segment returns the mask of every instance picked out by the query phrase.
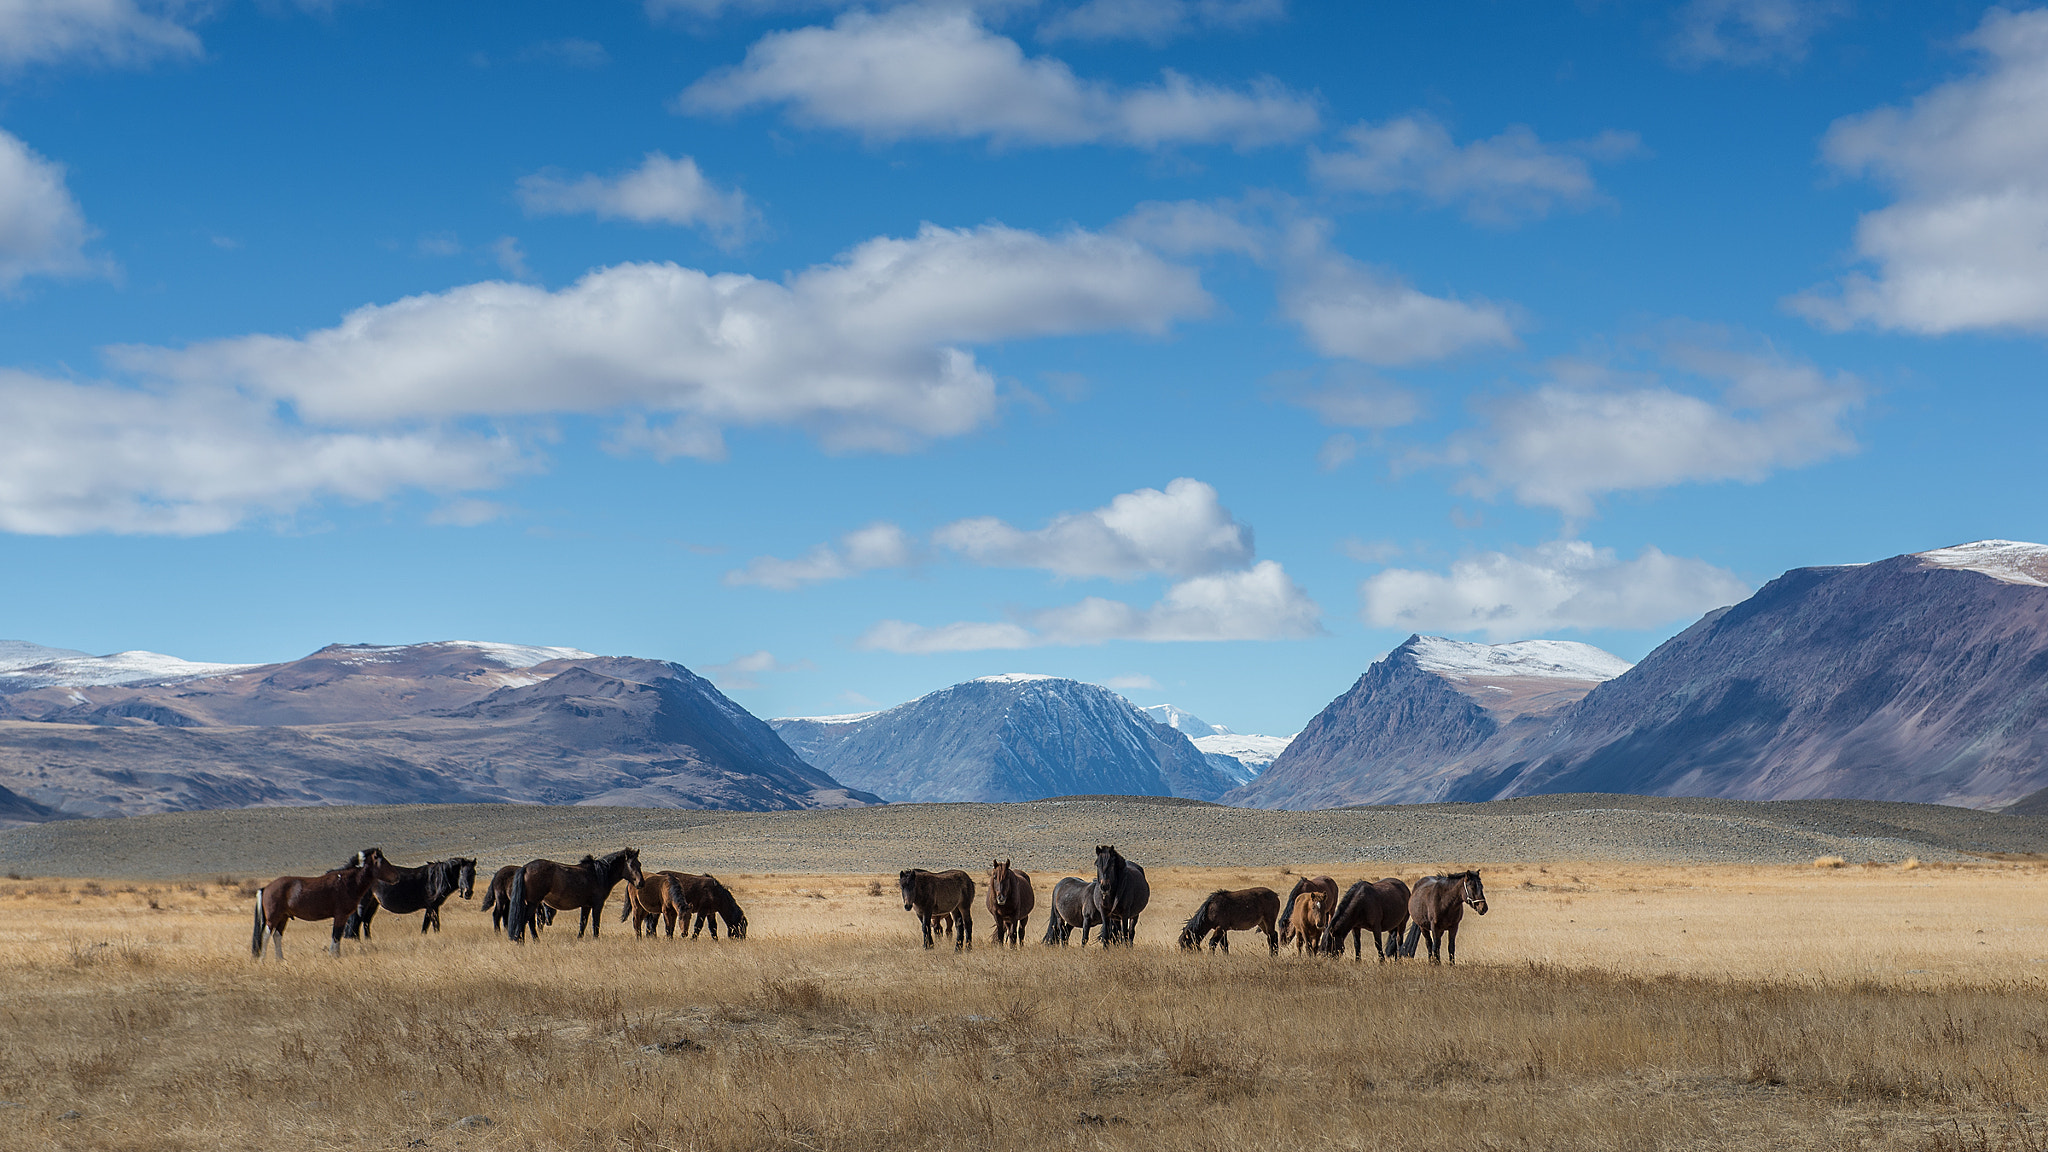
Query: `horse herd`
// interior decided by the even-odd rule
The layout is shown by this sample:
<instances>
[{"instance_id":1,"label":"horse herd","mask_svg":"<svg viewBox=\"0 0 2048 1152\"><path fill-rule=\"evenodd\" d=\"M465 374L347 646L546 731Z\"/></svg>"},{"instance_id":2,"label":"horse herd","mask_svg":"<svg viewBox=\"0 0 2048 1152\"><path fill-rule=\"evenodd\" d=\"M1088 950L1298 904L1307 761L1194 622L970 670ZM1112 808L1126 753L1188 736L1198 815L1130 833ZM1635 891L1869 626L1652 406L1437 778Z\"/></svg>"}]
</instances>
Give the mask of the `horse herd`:
<instances>
[{"instance_id":1,"label":"horse herd","mask_svg":"<svg viewBox=\"0 0 2048 1152\"><path fill-rule=\"evenodd\" d=\"M1422 942L1432 963L1455 960L1457 930L1466 905L1485 915L1486 898L1478 871L1422 877L1411 886L1398 878L1359 881L1339 898L1337 881L1327 876L1300 879L1284 902L1269 887L1216 891L1207 896L1178 935L1182 950L1228 948L1228 932L1254 930L1265 933L1272 954L1291 941L1299 951L1341 956L1348 936L1355 959L1362 959L1362 935L1371 932L1379 959L1413 955ZM715 940L722 920L730 939L745 939L747 919L731 892L714 877L668 871L642 872L637 849L625 848L602 857L587 855L573 865L543 858L498 869L488 885L482 909L493 914L493 927L517 944L551 924L558 911L579 911L578 937L600 934L600 913L611 892L623 882L627 893L619 919L651 938L659 927L672 939L679 921L693 940L708 926ZM440 930L440 906L452 896L471 898L477 861L458 857L408 868L392 865L377 848L365 848L342 867L314 877L283 876L261 887L256 897L251 953L261 960L267 940L282 961L282 933L291 919L332 920L330 951L338 956L343 938L368 940L376 911L424 912L420 931ZM1132 945L1151 893L1144 869L1108 845L1097 845L1094 880L1066 876L1054 885L1043 943L1065 945L1078 927L1084 948L1095 931L1102 945ZM909 869L898 874L904 909L917 914L925 949L935 947L937 932L952 937L956 951L973 947L976 882L966 871ZM1030 875L1004 860L992 862L985 900L997 943L1020 947L1037 898Z\"/></svg>"}]
</instances>

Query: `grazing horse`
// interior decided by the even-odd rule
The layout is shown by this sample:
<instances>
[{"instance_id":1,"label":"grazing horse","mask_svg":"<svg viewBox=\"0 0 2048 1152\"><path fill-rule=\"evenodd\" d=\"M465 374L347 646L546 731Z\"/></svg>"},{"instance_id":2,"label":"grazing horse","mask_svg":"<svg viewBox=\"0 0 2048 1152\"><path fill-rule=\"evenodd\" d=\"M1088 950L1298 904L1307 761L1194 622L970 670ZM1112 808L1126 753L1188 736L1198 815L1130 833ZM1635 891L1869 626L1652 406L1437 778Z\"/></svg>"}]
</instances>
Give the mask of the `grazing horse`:
<instances>
[{"instance_id":1,"label":"grazing horse","mask_svg":"<svg viewBox=\"0 0 2048 1152\"><path fill-rule=\"evenodd\" d=\"M1403 955L1413 957L1419 939L1426 939L1429 961L1433 964L1444 962L1442 943L1448 938L1448 962L1454 965L1457 934L1464 906L1468 904L1481 916L1487 913L1487 902L1479 874L1476 870L1422 878L1415 885L1408 904L1412 925L1403 948Z\"/></svg>"},{"instance_id":2,"label":"grazing horse","mask_svg":"<svg viewBox=\"0 0 2048 1152\"><path fill-rule=\"evenodd\" d=\"M1105 924L1102 939L1104 946L1108 946L1113 937L1127 946L1134 945L1138 919L1149 902L1150 889L1143 868L1126 860L1113 845L1097 845L1097 881L1101 888L1101 901Z\"/></svg>"},{"instance_id":3,"label":"grazing horse","mask_svg":"<svg viewBox=\"0 0 2048 1152\"><path fill-rule=\"evenodd\" d=\"M369 940L372 920L380 907L398 915L424 910L421 931L440 930L440 907L451 895L471 899L477 861L471 858L453 858L448 860L431 862L415 868L395 868L401 879L390 882L379 880L359 904L344 927L344 938Z\"/></svg>"},{"instance_id":4,"label":"grazing horse","mask_svg":"<svg viewBox=\"0 0 2048 1152\"><path fill-rule=\"evenodd\" d=\"M688 908L681 900L681 892L673 882L683 875L672 871L644 872L642 882L626 884L620 921L630 920L636 937L643 934L651 940L657 933L657 926L665 928L666 935L673 939L677 916L682 916L687 930Z\"/></svg>"},{"instance_id":5,"label":"grazing horse","mask_svg":"<svg viewBox=\"0 0 2048 1152\"><path fill-rule=\"evenodd\" d=\"M531 860L512 876L508 889L506 930L511 941L521 944L539 907L546 905L561 910L579 909L579 940L587 929L594 938L600 934L602 906L614 887L623 879L637 885L644 880L637 849L625 848L601 858L586 855L575 866L545 859Z\"/></svg>"},{"instance_id":6,"label":"grazing horse","mask_svg":"<svg viewBox=\"0 0 2048 1152\"><path fill-rule=\"evenodd\" d=\"M519 865L507 865L497 870L490 882L479 910L493 914L493 932L504 930L509 908L509 887L512 877L521 870ZM543 926L551 925L554 918L555 909L543 904L536 909L537 916L529 928L536 936Z\"/></svg>"},{"instance_id":7,"label":"grazing horse","mask_svg":"<svg viewBox=\"0 0 2048 1152\"><path fill-rule=\"evenodd\" d=\"M1035 894L1029 874L1013 868L1009 859L993 861L987 896L987 906L995 925L995 941L1000 945L1007 943L1021 948L1026 923L1035 906Z\"/></svg>"},{"instance_id":8,"label":"grazing horse","mask_svg":"<svg viewBox=\"0 0 2048 1152\"><path fill-rule=\"evenodd\" d=\"M1280 924L1280 945L1294 944L1298 954L1315 949L1323 927L1328 919L1329 904L1321 891L1310 891L1301 895L1294 901L1291 912L1284 912Z\"/></svg>"},{"instance_id":9,"label":"grazing horse","mask_svg":"<svg viewBox=\"0 0 2048 1152\"><path fill-rule=\"evenodd\" d=\"M1336 880L1328 876L1300 877L1289 893L1283 906L1279 920L1282 931L1281 942L1283 946L1299 936L1291 933L1290 925L1294 922L1298 903L1306 893L1320 894L1323 898L1321 915L1324 921L1339 905L1339 891Z\"/></svg>"},{"instance_id":10,"label":"grazing horse","mask_svg":"<svg viewBox=\"0 0 2048 1152\"><path fill-rule=\"evenodd\" d=\"M718 937L718 919L724 919L729 939L740 940L746 937L747 919L729 890L712 876L675 873L674 878L678 906L685 914L694 915L694 925L689 928L689 938L693 940L708 926L715 941Z\"/></svg>"},{"instance_id":11,"label":"grazing horse","mask_svg":"<svg viewBox=\"0 0 2048 1152\"><path fill-rule=\"evenodd\" d=\"M1380 962L1401 956L1401 936L1408 922L1410 891L1405 881L1391 877L1372 882L1361 880L1351 887L1328 919L1317 944L1317 952L1341 956L1346 935L1350 936L1355 960L1362 959L1362 939L1365 932L1372 932Z\"/></svg>"},{"instance_id":12,"label":"grazing horse","mask_svg":"<svg viewBox=\"0 0 2048 1152\"><path fill-rule=\"evenodd\" d=\"M1066 945L1074 928L1082 928L1084 948L1090 929L1096 925L1104 925L1098 882L1067 876L1056 883L1052 895L1047 930L1043 943Z\"/></svg>"},{"instance_id":13,"label":"grazing horse","mask_svg":"<svg viewBox=\"0 0 2048 1152\"><path fill-rule=\"evenodd\" d=\"M931 922L938 915L949 913L955 917L958 933L955 939L955 950L971 949L973 930L971 913L975 890L974 882L966 872L958 869L935 873L921 869L910 869L899 872L899 887L906 910L917 912L923 934L924 947L931 950L935 945Z\"/></svg>"},{"instance_id":14,"label":"grazing horse","mask_svg":"<svg viewBox=\"0 0 2048 1152\"><path fill-rule=\"evenodd\" d=\"M266 937L273 944L277 960L283 961L282 934L290 919L332 919L331 954L338 956L346 921L378 879L396 879L398 873L375 847L359 851L349 866L314 877L280 877L263 886L255 898L252 956L261 960Z\"/></svg>"},{"instance_id":15,"label":"grazing horse","mask_svg":"<svg viewBox=\"0 0 2048 1152\"><path fill-rule=\"evenodd\" d=\"M1229 952L1227 934L1231 930L1259 930L1268 936L1270 954L1278 955L1279 943L1276 921L1280 910L1280 897L1272 890L1261 886L1243 890L1217 890L1209 895L1186 924L1179 938L1179 946L1186 951L1196 950L1206 934L1211 952L1220 945L1225 954Z\"/></svg>"}]
</instances>

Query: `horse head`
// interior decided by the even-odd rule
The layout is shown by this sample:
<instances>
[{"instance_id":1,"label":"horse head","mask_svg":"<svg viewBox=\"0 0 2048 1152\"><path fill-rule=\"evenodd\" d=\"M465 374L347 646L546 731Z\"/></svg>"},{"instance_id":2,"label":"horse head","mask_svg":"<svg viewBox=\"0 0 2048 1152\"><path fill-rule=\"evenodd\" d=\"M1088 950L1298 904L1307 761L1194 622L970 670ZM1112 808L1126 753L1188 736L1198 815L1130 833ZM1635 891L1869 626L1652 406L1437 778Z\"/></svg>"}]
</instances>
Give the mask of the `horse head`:
<instances>
[{"instance_id":1,"label":"horse head","mask_svg":"<svg viewBox=\"0 0 2048 1152\"><path fill-rule=\"evenodd\" d=\"M907 869L899 872L899 887L904 903L904 909L911 912L914 908L914 870Z\"/></svg>"},{"instance_id":2,"label":"horse head","mask_svg":"<svg viewBox=\"0 0 2048 1152\"><path fill-rule=\"evenodd\" d=\"M990 879L990 891L992 904L999 909L1006 907L1010 902L1010 869L1008 860L998 861L992 860Z\"/></svg>"},{"instance_id":3,"label":"horse head","mask_svg":"<svg viewBox=\"0 0 2048 1152\"><path fill-rule=\"evenodd\" d=\"M1097 868L1097 879L1102 891L1104 904L1106 909L1119 893L1125 861L1113 845L1098 845L1096 850Z\"/></svg>"},{"instance_id":4,"label":"horse head","mask_svg":"<svg viewBox=\"0 0 2048 1152\"><path fill-rule=\"evenodd\" d=\"M644 875L640 862L638 850L629 847L622 850L621 855L623 862L624 878L636 887L644 882Z\"/></svg>"},{"instance_id":5,"label":"horse head","mask_svg":"<svg viewBox=\"0 0 2048 1152\"><path fill-rule=\"evenodd\" d=\"M746 938L747 919L729 890L720 885L717 892L717 898L725 919L729 939L737 940Z\"/></svg>"},{"instance_id":6,"label":"horse head","mask_svg":"<svg viewBox=\"0 0 2048 1152\"><path fill-rule=\"evenodd\" d=\"M461 898L466 900L472 898L477 861L472 858L457 858L450 862L456 865L455 888Z\"/></svg>"},{"instance_id":7,"label":"horse head","mask_svg":"<svg viewBox=\"0 0 2048 1152\"><path fill-rule=\"evenodd\" d=\"M1464 881L1463 892L1463 900L1480 915L1485 915L1488 910L1486 897L1478 871L1472 870L1460 874L1460 878Z\"/></svg>"}]
</instances>

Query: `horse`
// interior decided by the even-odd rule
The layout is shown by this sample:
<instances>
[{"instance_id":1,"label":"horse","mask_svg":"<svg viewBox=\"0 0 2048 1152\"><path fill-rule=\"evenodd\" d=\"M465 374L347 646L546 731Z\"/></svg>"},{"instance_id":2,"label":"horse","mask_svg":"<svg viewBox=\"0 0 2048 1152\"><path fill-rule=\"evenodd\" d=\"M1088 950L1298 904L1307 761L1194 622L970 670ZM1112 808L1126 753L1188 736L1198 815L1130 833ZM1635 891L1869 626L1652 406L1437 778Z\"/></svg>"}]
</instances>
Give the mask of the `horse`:
<instances>
[{"instance_id":1,"label":"horse","mask_svg":"<svg viewBox=\"0 0 2048 1152\"><path fill-rule=\"evenodd\" d=\"M612 890L622 879L637 885L644 880L637 849L625 848L599 859L587 854L574 866L542 858L530 861L513 875L508 886L506 931L514 943L523 943L523 936L529 929L537 908L545 904L561 910L579 909L579 940L587 929L595 939L601 932L601 908Z\"/></svg>"},{"instance_id":2,"label":"horse","mask_svg":"<svg viewBox=\"0 0 2048 1152\"><path fill-rule=\"evenodd\" d=\"M1068 944L1073 928L1080 927L1083 931L1083 943L1085 947L1089 930L1102 922L1099 885L1093 881L1085 881L1077 877L1066 877L1057 882L1052 893L1044 944Z\"/></svg>"},{"instance_id":3,"label":"horse","mask_svg":"<svg viewBox=\"0 0 2048 1152\"><path fill-rule=\"evenodd\" d=\"M694 915L694 925L690 927L689 938L693 940L708 926L715 941L718 937L718 919L724 919L729 940L740 940L746 937L747 919L729 890L712 876L673 873L679 909L687 915Z\"/></svg>"},{"instance_id":4,"label":"horse","mask_svg":"<svg viewBox=\"0 0 2048 1152\"><path fill-rule=\"evenodd\" d=\"M1293 940L1299 944L1304 941L1313 946L1314 938L1301 936L1294 928L1297 906L1304 894L1314 893L1323 897L1316 928L1320 930L1321 924L1338 905L1339 890L1336 881L1327 875L1311 878L1305 877L1299 878L1288 894L1280 914L1281 942L1283 946Z\"/></svg>"},{"instance_id":5,"label":"horse","mask_svg":"<svg viewBox=\"0 0 2048 1152\"><path fill-rule=\"evenodd\" d=\"M493 932L504 930L509 908L508 894L511 878L521 870L519 865L507 865L495 871L479 910L493 914ZM536 908L537 916L529 928L536 936L542 927L553 924L555 909L544 904Z\"/></svg>"},{"instance_id":6,"label":"horse","mask_svg":"<svg viewBox=\"0 0 2048 1152\"><path fill-rule=\"evenodd\" d=\"M995 925L995 940L999 945L1007 943L1021 948L1026 922L1035 905L1035 894L1029 874L1013 868L1009 860L993 861L986 900L987 906Z\"/></svg>"},{"instance_id":7,"label":"horse","mask_svg":"<svg viewBox=\"0 0 2048 1152\"><path fill-rule=\"evenodd\" d=\"M687 929L688 909L674 883L682 874L670 871L644 873L641 883L626 883L620 921L630 920L637 938L643 934L650 939L656 936L658 926L665 929L667 937L673 938L677 916L682 915Z\"/></svg>"},{"instance_id":8,"label":"horse","mask_svg":"<svg viewBox=\"0 0 2048 1152\"><path fill-rule=\"evenodd\" d=\"M1372 932L1380 962L1401 956L1401 938L1409 917L1410 890L1406 882L1390 877L1375 881L1359 881L1352 886L1327 920L1316 946L1319 953L1341 956L1346 935L1350 936L1355 960L1362 959L1362 939L1365 932Z\"/></svg>"},{"instance_id":9,"label":"horse","mask_svg":"<svg viewBox=\"0 0 2048 1152\"><path fill-rule=\"evenodd\" d=\"M1488 908L1479 872L1475 870L1421 878L1415 885L1408 904L1412 924L1402 951L1405 956L1413 956L1419 939L1426 939L1429 961L1433 964L1443 963L1443 942L1448 938L1448 962L1454 965L1457 933L1465 905L1469 904L1479 915L1486 915Z\"/></svg>"},{"instance_id":10,"label":"horse","mask_svg":"<svg viewBox=\"0 0 2048 1152\"><path fill-rule=\"evenodd\" d=\"M1105 926L1101 939L1106 948L1114 938L1128 946L1134 945L1138 919L1149 902L1150 889L1143 868L1126 860L1113 845L1097 845L1097 881L1101 887L1101 902Z\"/></svg>"},{"instance_id":11,"label":"horse","mask_svg":"<svg viewBox=\"0 0 2048 1152\"><path fill-rule=\"evenodd\" d=\"M1185 925L1179 939L1179 947L1185 951L1195 951L1206 934L1211 952L1220 945L1225 954L1229 951L1227 933L1233 930L1257 930L1267 934L1270 954L1277 956L1280 945L1276 923L1280 908L1280 896L1269 888L1256 887L1237 891L1219 889L1209 895Z\"/></svg>"},{"instance_id":12,"label":"horse","mask_svg":"<svg viewBox=\"0 0 2048 1152\"><path fill-rule=\"evenodd\" d=\"M1284 914L1280 924L1280 944L1294 943L1298 954L1315 946L1327 917L1328 904L1322 891L1313 891L1301 895L1294 903L1291 913Z\"/></svg>"},{"instance_id":13,"label":"horse","mask_svg":"<svg viewBox=\"0 0 2048 1152\"><path fill-rule=\"evenodd\" d=\"M975 892L974 882L966 872L958 869L935 873L922 869L908 869L899 872L899 888L903 898L905 910L917 912L923 934L924 947L929 950L935 946L932 928L933 917L946 913L954 914L958 928L955 950L970 950L973 932L971 910Z\"/></svg>"},{"instance_id":14,"label":"horse","mask_svg":"<svg viewBox=\"0 0 2048 1152\"><path fill-rule=\"evenodd\" d=\"M440 930L440 906L453 894L469 900L472 894L476 861L471 858L452 858L444 861L434 861L415 868L395 868L402 878L390 883L379 880L359 904L344 927L344 938L369 940L372 920L380 907L399 915L424 910L421 931Z\"/></svg>"},{"instance_id":15,"label":"horse","mask_svg":"<svg viewBox=\"0 0 2048 1152\"><path fill-rule=\"evenodd\" d=\"M375 847L358 852L349 866L314 877L282 876L264 885L255 898L252 956L261 961L266 938L273 944L277 961L283 961L282 934L290 919L332 919L332 934L329 952L338 957L346 922L377 880L397 880L398 873Z\"/></svg>"}]
</instances>

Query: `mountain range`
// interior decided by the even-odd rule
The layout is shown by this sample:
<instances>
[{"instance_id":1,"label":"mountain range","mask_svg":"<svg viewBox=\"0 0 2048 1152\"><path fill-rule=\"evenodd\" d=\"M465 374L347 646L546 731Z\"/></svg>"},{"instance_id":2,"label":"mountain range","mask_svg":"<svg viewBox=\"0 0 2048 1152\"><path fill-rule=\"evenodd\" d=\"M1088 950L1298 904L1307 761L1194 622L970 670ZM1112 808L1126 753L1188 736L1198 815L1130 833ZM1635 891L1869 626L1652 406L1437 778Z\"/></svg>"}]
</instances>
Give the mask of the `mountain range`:
<instances>
[{"instance_id":1,"label":"mountain range","mask_svg":"<svg viewBox=\"0 0 2048 1152\"><path fill-rule=\"evenodd\" d=\"M2048 546L1992 540L1863 564L1791 570L1737 605L1711 612L1632 667L1587 646L1542 642L1489 646L1416 636L1370 667L1352 688L1324 709L1265 772L1225 801L1263 807L1490 799L1555 792L1614 792L1755 799L1864 798L1988 807L2009 804L2048 786Z\"/></svg>"}]
</instances>

